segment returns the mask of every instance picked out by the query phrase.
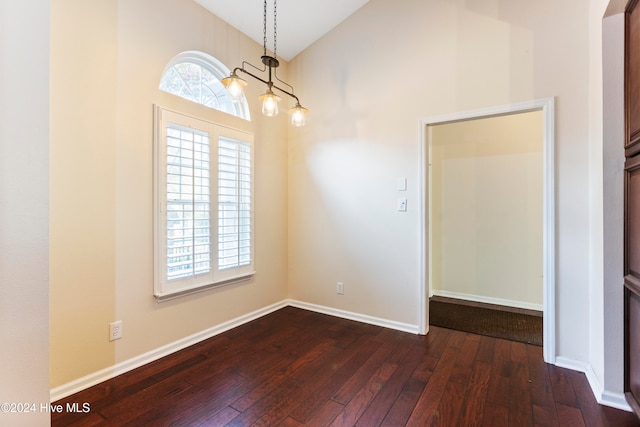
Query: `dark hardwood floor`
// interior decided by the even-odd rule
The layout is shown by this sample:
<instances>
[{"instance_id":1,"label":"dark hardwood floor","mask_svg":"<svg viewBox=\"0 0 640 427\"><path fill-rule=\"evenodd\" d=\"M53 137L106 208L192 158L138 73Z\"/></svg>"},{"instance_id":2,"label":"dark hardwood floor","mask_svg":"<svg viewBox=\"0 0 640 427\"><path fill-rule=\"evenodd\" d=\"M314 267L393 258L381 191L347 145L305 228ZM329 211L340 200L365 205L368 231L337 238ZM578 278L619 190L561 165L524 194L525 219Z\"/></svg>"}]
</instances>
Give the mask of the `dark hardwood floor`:
<instances>
[{"instance_id":1,"label":"dark hardwood floor","mask_svg":"<svg viewBox=\"0 0 640 427\"><path fill-rule=\"evenodd\" d=\"M461 426L640 426L631 413L597 405L584 374L544 364L541 347L434 327L424 337L288 307L56 402L63 405L89 403L90 412L52 414L52 426L230 426L267 425L290 426L393 426L416 425Z\"/></svg>"}]
</instances>

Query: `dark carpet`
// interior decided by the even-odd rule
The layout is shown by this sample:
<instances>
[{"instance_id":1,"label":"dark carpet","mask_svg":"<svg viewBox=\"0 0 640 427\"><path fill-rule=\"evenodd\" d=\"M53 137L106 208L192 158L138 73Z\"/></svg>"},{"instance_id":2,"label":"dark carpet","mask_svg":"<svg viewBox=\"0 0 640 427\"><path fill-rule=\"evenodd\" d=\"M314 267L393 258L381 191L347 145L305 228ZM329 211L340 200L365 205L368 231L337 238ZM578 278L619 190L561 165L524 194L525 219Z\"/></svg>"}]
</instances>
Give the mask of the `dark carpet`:
<instances>
[{"instance_id":1,"label":"dark carpet","mask_svg":"<svg viewBox=\"0 0 640 427\"><path fill-rule=\"evenodd\" d=\"M512 312L431 300L429 304L429 324L435 326L515 341L542 346L542 317Z\"/></svg>"}]
</instances>

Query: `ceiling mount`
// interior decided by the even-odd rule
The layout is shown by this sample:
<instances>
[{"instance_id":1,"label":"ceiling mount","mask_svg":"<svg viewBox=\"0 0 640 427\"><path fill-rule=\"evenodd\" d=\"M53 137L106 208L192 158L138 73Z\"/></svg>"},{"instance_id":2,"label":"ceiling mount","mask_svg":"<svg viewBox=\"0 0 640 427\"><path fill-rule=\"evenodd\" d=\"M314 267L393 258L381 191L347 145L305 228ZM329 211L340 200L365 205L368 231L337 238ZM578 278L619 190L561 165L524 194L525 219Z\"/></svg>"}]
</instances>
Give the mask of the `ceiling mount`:
<instances>
[{"instance_id":1,"label":"ceiling mount","mask_svg":"<svg viewBox=\"0 0 640 427\"><path fill-rule=\"evenodd\" d=\"M262 63L267 66L272 68L276 68L279 67L279 61L274 57L266 55L263 55L261 58Z\"/></svg>"}]
</instances>

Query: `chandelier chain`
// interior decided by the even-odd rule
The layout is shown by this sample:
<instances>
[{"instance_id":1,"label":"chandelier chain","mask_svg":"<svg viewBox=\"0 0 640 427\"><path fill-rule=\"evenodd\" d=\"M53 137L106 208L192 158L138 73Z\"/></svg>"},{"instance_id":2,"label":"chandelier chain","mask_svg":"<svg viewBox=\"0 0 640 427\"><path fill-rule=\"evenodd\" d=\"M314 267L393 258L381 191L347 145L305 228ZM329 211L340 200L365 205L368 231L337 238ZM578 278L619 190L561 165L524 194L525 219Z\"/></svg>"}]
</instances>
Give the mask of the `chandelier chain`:
<instances>
[{"instance_id":1,"label":"chandelier chain","mask_svg":"<svg viewBox=\"0 0 640 427\"><path fill-rule=\"evenodd\" d=\"M266 57L267 49L267 0L264 0L263 17L263 42L264 54Z\"/></svg>"},{"instance_id":2,"label":"chandelier chain","mask_svg":"<svg viewBox=\"0 0 640 427\"><path fill-rule=\"evenodd\" d=\"M263 7L263 43L264 55L267 56L267 0L264 0ZM273 48L274 57L278 56L277 55L277 0L274 0L274 13L273 17L274 21Z\"/></svg>"}]
</instances>

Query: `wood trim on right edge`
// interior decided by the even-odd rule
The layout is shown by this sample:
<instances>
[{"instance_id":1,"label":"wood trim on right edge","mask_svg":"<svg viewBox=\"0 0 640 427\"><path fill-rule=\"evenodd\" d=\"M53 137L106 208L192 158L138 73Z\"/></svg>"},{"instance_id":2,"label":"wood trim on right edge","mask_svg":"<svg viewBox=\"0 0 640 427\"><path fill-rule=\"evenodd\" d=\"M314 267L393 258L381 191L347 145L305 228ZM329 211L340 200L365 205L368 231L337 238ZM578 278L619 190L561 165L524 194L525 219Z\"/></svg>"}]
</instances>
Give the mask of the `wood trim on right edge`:
<instances>
[{"instance_id":1,"label":"wood trim on right edge","mask_svg":"<svg viewBox=\"0 0 640 427\"><path fill-rule=\"evenodd\" d=\"M636 337L640 326L638 319L638 299L640 295L640 279L633 270L632 257L640 248L637 231L631 234L640 218L631 218L630 211L637 211L638 201L638 195L637 182L632 184L632 175L637 174L640 167L640 100L638 96L640 92L640 80L637 76L640 70L640 11L636 10L639 0L630 0L625 9L624 48L624 101L625 135L624 142L625 154L624 177L624 265L623 269L624 281L624 391L626 399L638 419L640 419L640 405L638 391L639 371L639 360L637 354L639 343Z\"/></svg>"}]
</instances>

